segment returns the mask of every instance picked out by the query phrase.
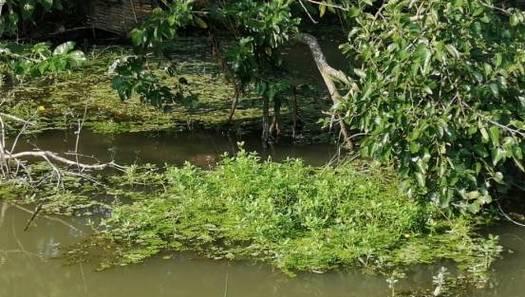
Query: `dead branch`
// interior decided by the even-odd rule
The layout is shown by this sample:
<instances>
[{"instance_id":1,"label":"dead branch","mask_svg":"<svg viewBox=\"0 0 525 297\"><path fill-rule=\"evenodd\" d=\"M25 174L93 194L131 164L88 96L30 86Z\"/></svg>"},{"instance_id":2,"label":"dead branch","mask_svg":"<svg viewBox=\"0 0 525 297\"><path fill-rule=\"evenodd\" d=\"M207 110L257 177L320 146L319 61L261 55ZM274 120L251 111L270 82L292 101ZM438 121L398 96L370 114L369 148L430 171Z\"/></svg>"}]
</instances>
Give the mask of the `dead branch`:
<instances>
[{"instance_id":1,"label":"dead branch","mask_svg":"<svg viewBox=\"0 0 525 297\"><path fill-rule=\"evenodd\" d=\"M36 208L29 220L27 221L26 225L23 230L24 230L25 233L27 231L34 220L38 215L42 209L42 208L44 204L42 203L40 203Z\"/></svg>"},{"instance_id":2,"label":"dead branch","mask_svg":"<svg viewBox=\"0 0 525 297\"><path fill-rule=\"evenodd\" d=\"M40 215L39 218L43 218L49 221L56 222L61 224L75 231L82 233L83 231L76 227L72 224L68 222L57 217L54 217L46 215ZM20 205L15 204L11 204L11 206L25 212L29 214L33 214L34 212Z\"/></svg>"},{"instance_id":3,"label":"dead branch","mask_svg":"<svg viewBox=\"0 0 525 297\"><path fill-rule=\"evenodd\" d=\"M107 163L99 164L84 164L64 158L52 152L48 151L30 151L26 152L21 152L13 154L9 154L4 156L6 160L26 158L29 157L37 158L41 158L49 162L52 160L56 161L65 165L73 166L77 166L81 168L81 170L103 170L109 168L124 169L124 167L117 164L113 161Z\"/></svg>"},{"instance_id":4,"label":"dead branch","mask_svg":"<svg viewBox=\"0 0 525 297\"><path fill-rule=\"evenodd\" d=\"M14 178L18 176L21 168L26 174L30 182L33 181L30 172L25 165L30 158L38 158L43 160L49 165L56 176L57 186L61 185L62 176L68 173L68 170L63 170L59 167L65 166L70 167L76 167L79 173L96 170L103 170L109 168L120 170L125 170L125 167L118 165L113 161L105 163L86 164L79 162L78 147L80 134L85 118L85 113L83 120L79 121L79 126L76 132L77 136L75 147L75 160L71 160L56 153L50 151L40 150L15 152L17 144L20 138L25 132L28 126L35 125L31 122L6 113L0 113L0 177L7 178ZM5 120L10 120L19 123L23 123L23 127L19 130L15 139L10 148L7 148L7 126ZM14 165L14 172L11 171Z\"/></svg>"}]
</instances>

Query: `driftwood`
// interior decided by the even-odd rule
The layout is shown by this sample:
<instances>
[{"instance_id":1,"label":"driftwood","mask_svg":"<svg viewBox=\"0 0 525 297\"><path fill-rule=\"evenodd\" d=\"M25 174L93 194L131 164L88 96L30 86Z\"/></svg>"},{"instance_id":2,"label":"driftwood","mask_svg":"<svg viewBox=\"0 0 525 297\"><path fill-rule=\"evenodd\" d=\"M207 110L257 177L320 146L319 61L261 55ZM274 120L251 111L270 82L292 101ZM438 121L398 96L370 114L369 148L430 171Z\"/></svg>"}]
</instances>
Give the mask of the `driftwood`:
<instances>
[{"instance_id":1,"label":"driftwood","mask_svg":"<svg viewBox=\"0 0 525 297\"><path fill-rule=\"evenodd\" d=\"M69 166L79 167L82 171L87 170L102 170L108 168L114 168L120 166L112 161L107 163L99 164L85 164L62 157L52 152L48 151L24 151L26 152L13 153L15 154L8 153L3 156L3 160L18 160L26 158L40 158L48 162L53 162L53 161Z\"/></svg>"}]
</instances>

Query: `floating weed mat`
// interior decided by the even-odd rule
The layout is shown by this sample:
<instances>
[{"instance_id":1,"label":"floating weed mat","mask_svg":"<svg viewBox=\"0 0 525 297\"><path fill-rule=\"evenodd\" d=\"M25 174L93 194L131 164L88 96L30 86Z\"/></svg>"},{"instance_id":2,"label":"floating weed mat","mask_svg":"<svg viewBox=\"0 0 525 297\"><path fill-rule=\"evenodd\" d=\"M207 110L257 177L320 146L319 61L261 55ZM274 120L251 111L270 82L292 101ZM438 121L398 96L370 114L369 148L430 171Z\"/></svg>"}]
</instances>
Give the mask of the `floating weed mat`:
<instances>
[{"instance_id":1,"label":"floating weed mat","mask_svg":"<svg viewBox=\"0 0 525 297\"><path fill-rule=\"evenodd\" d=\"M144 180L150 180L159 190L154 193L135 194L133 203L113 205L112 217L103 221L91 247L98 242L112 247L112 257L106 257L100 267L106 267L140 262L163 251L192 251L213 259L250 259L269 263L287 272L304 271L321 272L341 267L358 266L380 271L411 264L435 262L444 259L455 261L460 267L480 275L484 274L500 251L496 238L485 239L475 235L472 220L463 217L447 218L438 215L431 208L409 198L400 190L398 177L388 169L354 163L345 163L336 167L314 168L295 160L279 163L260 160L258 156L241 151L237 156L227 157L212 170L207 171L188 164L181 168L171 167L154 178L150 170ZM133 174L122 176L122 184L141 180L139 171L135 170Z\"/></svg>"},{"instance_id":2,"label":"floating weed mat","mask_svg":"<svg viewBox=\"0 0 525 297\"><path fill-rule=\"evenodd\" d=\"M63 129L76 126L86 111L85 127L93 132L112 134L117 133L168 130L183 130L239 127L241 131L259 129L261 116L262 100L252 92L248 92L241 98L232 123L228 122L234 90L232 84L228 82L206 48L207 42L197 38L189 38L177 42L169 52L170 60L153 61L149 66L160 76L164 85L175 86L181 80L185 81L185 88L195 100L187 106L176 104L160 108L141 103L138 97L123 102L111 85L111 78L108 72L109 66L119 57L133 54L131 49L114 47L104 49L98 48L88 53L86 62L83 67L70 72L2 87L0 98L7 100L4 106L7 112L22 118L31 119L37 124L34 132L52 129ZM318 120L324 117L321 110L328 110L330 105L328 100L323 100L327 93L321 89L313 87L297 93L302 124L302 132L306 138L315 138L321 128ZM287 104L284 104L282 111L283 134L291 134L292 116ZM176 75L172 78L159 70L169 62L176 70Z\"/></svg>"}]
</instances>

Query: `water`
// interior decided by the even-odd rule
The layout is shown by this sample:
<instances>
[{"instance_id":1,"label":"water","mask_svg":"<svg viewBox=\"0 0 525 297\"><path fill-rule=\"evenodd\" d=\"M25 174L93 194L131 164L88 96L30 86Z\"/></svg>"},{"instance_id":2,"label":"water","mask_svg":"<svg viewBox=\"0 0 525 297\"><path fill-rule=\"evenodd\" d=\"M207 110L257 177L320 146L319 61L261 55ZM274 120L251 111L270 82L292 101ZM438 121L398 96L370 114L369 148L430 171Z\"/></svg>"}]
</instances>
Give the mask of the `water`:
<instances>
[{"instance_id":1,"label":"water","mask_svg":"<svg viewBox=\"0 0 525 297\"><path fill-rule=\"evenodd\" d=\"M15 206L0 202L0 296L5 297L145 297L221 296L240 297L267 297L271 296L302 297L316 296L337 297L389 297L389 290L384 278L356 272L334 272L321 275L315 274L302 274L292 278L265 265L243 262L212 261L189 255L173 255L168 259L157 257L140 264L97 272L91 264L82 264L66 265L61 257L61 248L78 241L90 231L86 226L90 218L38 217L27 232L22 231L32 214ZM501 235L504 247L514 250L495 264L494 288L476 291L470 296L495 297L522 297L525 290L525 229L512 226L505 225L492 230ZM439 267L416 268L403 283L401 288L430 288L432 275Z\"/></svg>"},{"instance_id":2,"label":"water","mask_svg":"<svg viewBox=\"0 0 525 297\"><path fill-rule=\"evenodd\" d=\"M72 296L115 297L150 297L205 296L256 297L281 296L292 297L325 296L386 297L390 292L384 277L368 275L358 271L342 271L323 274L302 274L292 278L268 266L249 262L237 262L213 261L185 254L172 255L169 259L157 257L142 264L96 272L91 263L67 265L62 257L61 248L79 241L90 232L89 228L90 218L38 217L28 231L23 232L32 210L0 202L0 297L68 297ZM293 146L289 144L279 144L266 151L262 148L258 136L245 136L237 140L214 132L141 134L127 134L108 136L85 132L80 139L79 152L88 155L93 155L103 161L114 159L120 163L142 162L179 164L187 160L203 167L215 162L221 153L238 151L237 142L244 141L246 149L262 151L262 155L278 161L289 157L301 157L308 163L316 165L324 164L334 156L336 149L333 145L315 145ZM522 297L525 289L525 229L504 224L489 231L501 236L505 249L514 251L495 264L495 273L491 283L492 288L475 292L470 296L495 297ZM21 142L20 150L34 147L61 152L74 151L76 138L72 133L55 131L45 133ZM436 273L440 265L429 267L416 267L401 284L402 289L420 288L431 288L432 275Z\"/></svg>"},{"instance_id":3,"label":"water","mask_svg":"<svg viewBox=\"0 0 525 297\"><path fill-rule=\"evenodd\" d=\"M244 148L248 151L258 151L263 158L270 158L276 161L281 161L287 158L299 157L309 164L316 165L325 164L336 155L337 150L335 145L328 144L298 145L285 142L273 145L268 148L263 148L259 135L245 135L240 138L224 135L218 132L196 132L174 133L167 132L151 133L127 133L115 135L105 135L92 133L88 131L83 131L79 140L78 153L87 156L94 156L101 161L109 161L114 160L118 163L125 164L130 164L135 162L161 164L167 163L179 165L187 161L200 166L206 166L219 160L221 155L227 152L231 154L239 150L238 142L244 142ZM33 136L21 142L16 151L31 150L37 148L57 152L75 152L76 137L73 132L55 131L49 131L42 134ZM94 160L84 156L83 162L94 162Z\"/></svg>"},{"instance_id":4,"label":"water","mask_svg":"<svg viewBox=\"0 0 525 297\"><path fill-rule=\"evenodd\" d=\"M79 240L86 232L83 227L84 219L72 219L62 218L63 221L52 221L47 218L37 218L35 225L27 232L22 231L30 214L13 206L1 204L2 215L0 221L0 297L60 297L64 296L131 297L220 296L235 296L244 297L293 296L385 296L388 289L382 278L353 273L332 273L324 275L302 275L295 278L291 278L264 265L256 265L248 263L232 263L212 261L179 254L168 260L159 257L141 264L99 272L95 272L93 267L88 264L81 264L66 266L59 257L61 247Z\"/></svg>"},{"instance_id":5,"label":"water","mask_svg":"<svg viewBox=\"0 0 525 297\"><path fill-rule=\"evenodd\" d=\"M23 231L31 215L31 210L8 204L0 201L0 297L209 297L213 296L248 297L390 297L390 291L384 277L375 276L356 271L339 271L322 274L301 274L292 278L268 266L251 262L236 262L214 261L186 254L177 254L167 258L159 256L140 264L97 272L91 263L67 265L62 256L62 248L80 241L90 233L90 218L37 217L27 232ZM299 157L309 164L322 165L332 159L337 151L335 146L326 144L306 145L277 144L267 149L262 147L259 135L247 135L240 138L230 137L215 132L161 133L132 133L116 135L100 135L84 131L81 135L78 152L88 156L94 156L102 162L112 160L122 164L140 163L171 164L181 164L186 160L203 167L214 164L224 152L235 153L239 148L237 143L244 140L247 151L257 151L265 158L269 157L279 162L288 157ZM525 229L509 225L502 225L489 231L500 235L507 252L494 266L495 271L489 288L472 292L471 297L525 297ZM37 148L63 153L75 151L76 136L72 132L50 131L21 141L18 150ZM285 60L297 77L322 84L322 80L308 51L301 44L291 49ZM414 268L400 285L401 289L431 289L432 275L436 274L441 265ZM341 69L346 66L334 42L323 41L322 45L332 66ZM82 161L93 162L91 158L83 156Z\"/></svg>"}]
</instances>

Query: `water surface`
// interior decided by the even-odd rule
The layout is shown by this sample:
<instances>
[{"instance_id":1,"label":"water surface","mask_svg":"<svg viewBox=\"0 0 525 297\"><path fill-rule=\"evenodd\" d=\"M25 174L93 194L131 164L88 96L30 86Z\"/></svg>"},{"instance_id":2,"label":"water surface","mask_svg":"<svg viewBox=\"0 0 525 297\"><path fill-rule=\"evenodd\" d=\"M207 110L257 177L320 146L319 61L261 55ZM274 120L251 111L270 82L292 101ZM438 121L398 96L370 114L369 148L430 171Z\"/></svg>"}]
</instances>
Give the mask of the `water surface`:
<instances>
[{"instance_id":1,"label":"water surface","mask_svg":"<svg viewBox=\"0 0 525 297\"><path fill-rule=\"evenodd\" d=\"M268 266L251 262L236 262L214 261L186 254L172 255L168 258L156 257L144 263L97 272L93 263L66 265L62 255L62 248L80 241L90 232L90 218L38 217L28 231L24 231L32 210L0 202L0 297L180 297L228 296L233 297L354 297L385 297L391 295L384 277L370 275L357 271L340 271L323 274L301 274L292 278ZM337 150L335 146L325 144L296 146L284 143L277 144L265 150L257 136L246 136L236 139L212 132L166 133L151 134L133 133L109 136L84 132L79 142L79 153L96 156L102 161L114 160L124 164L140 162L180 164L187 160L201 166L208 166L217 160L225 152L233 153L238 150L238 142L243 140L248 151L260 151L263 156L278 161L291 157L301 157L309 164L321 165L333 158ZM508 225L502 225L489 231L501 236L506 253L494 266L495 271L489 288L473 292L471 297L525 297L525 228ZM73 133L52 131L21 142L19 149L30 149L35 147L62 153L74 151L76 139ZM437 273L440 265L421 267L415 267L401 285L401 289L418 289L431 288L432 276Z\"/></svg>"},{"instance_id":2,"label":"water surface","mask_svg":"<svg viewBox=\"0 0 525 297\"><path fill-rule=\"evenodd\" d=\"M188 161L197 165L204 166L217 161L225 152L232 154L239 150L239 143L244 142L243 146L248 152L256 151L264 158L270 158L275 161L281 161L287 158L300 158L309 164L319 166L325 164L337 155L337 147L332 144L294 144L284 141L264 148L259 135L246 135L239 137L227 135L220 132L204 131L187 132L127 133L114 135L98 134L83 130L79 139L78 153L87 156L96 156L96 160L105 161L114 160L120 164L143 163L162 164L166 163L178 165ZM75 152L77 136L71 131L48 131L41 134L31 136L20 143L16 151L39 149L62 153ZM89 158L85 157L83 161L90 162Z\"/></svg>"},{"instance_id":3,"label":"water surface","mask_svg":"<svg viewBox=\"0 0 525 297\"><path fill-rule=\"evenodd\" d=\"M22 231L31 215L28 211L0 201L0 296L4 297L145 297L194 297L217 296L244 297L307 297L311 296L336 297L389 297L389 290L384 278L365 274L358 271L350 272L341 271L324 274L301 274L292 278L265 265L248 262L236 262L214 261L190 255L173 255L168 260L164 257L157 257L140 264L97 272L92 264L82 264L66 265L61 256L61 248L76 242L89 233L89 218L38 217L27 232ZM508 225L504 225L492 230L501 235L503 246L514 251L495 264L495 272L492 282L493 288L481 290L472 293L471 297L522 297L525 290L525 229ZM403 283L401 288L430 288L432 275L440 266L415 268Z\"/></svg>"}]
</instances>

